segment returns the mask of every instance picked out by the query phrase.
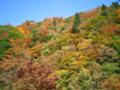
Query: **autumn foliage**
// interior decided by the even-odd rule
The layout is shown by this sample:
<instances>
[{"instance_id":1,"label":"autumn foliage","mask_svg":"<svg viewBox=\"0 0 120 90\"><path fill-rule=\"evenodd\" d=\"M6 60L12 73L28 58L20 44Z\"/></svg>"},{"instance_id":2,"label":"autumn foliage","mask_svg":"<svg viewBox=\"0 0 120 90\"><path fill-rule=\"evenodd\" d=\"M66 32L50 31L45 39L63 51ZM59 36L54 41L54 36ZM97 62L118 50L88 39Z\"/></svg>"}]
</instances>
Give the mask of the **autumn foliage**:
<instances>
[{"instance_id":1,"label":"autumn foliage","mask_svg":"<svg viewBox=\"0 0 120 90\"><path fill-rule=\"evenodd\" d=\"M120 90L120 8L119 3L115 2L109 6L103 5L95 9L81 13L77 13L73 16L66 18L62 18L56 17L52 18L48 18L40 22L27 21L20 25L15 27L13 26L0 26L0 90Z\"/></svg>"}]
</instances>

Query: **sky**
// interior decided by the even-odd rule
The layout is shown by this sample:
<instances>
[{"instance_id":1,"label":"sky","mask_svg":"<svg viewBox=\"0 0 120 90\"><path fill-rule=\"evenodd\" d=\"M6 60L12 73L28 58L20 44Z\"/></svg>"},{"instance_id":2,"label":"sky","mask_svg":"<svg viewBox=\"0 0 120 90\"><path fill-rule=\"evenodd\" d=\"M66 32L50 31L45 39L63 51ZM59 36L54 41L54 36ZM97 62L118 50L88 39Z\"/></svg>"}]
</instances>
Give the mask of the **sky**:
<instances>
[{"instance_id":1,"label":"sky","mask_svg":"<svg viewBox=\"0 0 120 90\"><path fill-rule=\"evenodd\" d=\"M3 25L9 23L13 25L18 25L22 23L27 20L32 20L37 22L40 21L44 20L45 18L52 17L68 17L73 15L77 12L80 12L90 10L94 8L103 5L101 4L109 5L113 2L118 0L0 0L0 25Z\"/></svg>"}]
</instances>

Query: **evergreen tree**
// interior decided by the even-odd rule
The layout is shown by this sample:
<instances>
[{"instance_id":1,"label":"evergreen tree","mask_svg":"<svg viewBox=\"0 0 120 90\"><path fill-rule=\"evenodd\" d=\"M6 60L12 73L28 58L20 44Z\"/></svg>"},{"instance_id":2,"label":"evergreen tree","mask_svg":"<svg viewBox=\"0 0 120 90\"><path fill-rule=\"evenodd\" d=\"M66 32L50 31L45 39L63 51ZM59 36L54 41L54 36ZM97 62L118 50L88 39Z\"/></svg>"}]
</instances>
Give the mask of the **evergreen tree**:
<instances>
[{"instance_id":1,"label":"evergreen tree","mask_svg":"<svg viewBox=\"0 0 120 90\"><path fill-rule=\"evenodd\" d=\"M107 7L104 3L101 8L102 10L106 10Z\"/></svg>"},{"instance_id":2,"label":"evergreen tree","mask_svg":"<svg viewBox=\"0 0 120 90\"><path fill-rule=\"evenodd\" d=\"M116 8L120 7L119 3L117 2L114 3L114 4Z\"/></svg>"},{"instance_id":3,"label":"evergreen tree","mask_svg":"<svg viewBox=\"0 0 120 90\"><path fill-rule=\"evenodd\" d=\"M78 27L80 23L80 20L79 13L76 13L74 19L73 32L74 33L75 33L79 32Z\"/></svg>"},{"instance_id":4,"label":"evergreen tree","mask_svg":"<svg viewBox=\"0 0 120 90\"><path fill-rule=\"evenodd\" d=\"M101 7L102 12L101 13L102 16L107 16L107 7L104 3Z\"/></svg>"},{"instance_id":5,"label":"evergreen tree","mask_svg":"<svg viewBox=\"0 0 120 90\"><path fill-rule=\"evenodd\" d=\"M120 6L118 2L113 2L111 6L109 6L113 9L119 8Z\"/></svg>"}]
</instances>

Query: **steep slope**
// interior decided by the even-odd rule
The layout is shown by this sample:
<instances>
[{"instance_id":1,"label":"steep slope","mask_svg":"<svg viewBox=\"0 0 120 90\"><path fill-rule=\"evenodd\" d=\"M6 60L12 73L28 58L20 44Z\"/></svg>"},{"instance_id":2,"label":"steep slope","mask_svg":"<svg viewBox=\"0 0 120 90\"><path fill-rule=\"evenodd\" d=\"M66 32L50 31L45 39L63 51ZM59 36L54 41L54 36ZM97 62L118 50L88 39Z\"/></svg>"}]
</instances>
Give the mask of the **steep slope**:
<instances>
[{"instance_id":1,"label":"steep slope","mask_svg":"<svg viewBox=\"0 0 120 90\"><path fill-rule=\"evenodd\" d=\"M45 19L44 21L38 22L28 21L17 27L16 28L20 29L13 32L19 31L23 33L24 37L16 39L16 38L11 40L10 36L8 40L10 43L11 47L4 50L5 54L0 63L0 89L3 90L120 90L120 6L118 2L114 2L110 7L103 5L102 6L87 12L77 13L75 15L68 18L57 18L59 17ZM17 37L22 34L18 33ZM0 30L5 30L0 27Z\"/></svg>"}]
</instances>

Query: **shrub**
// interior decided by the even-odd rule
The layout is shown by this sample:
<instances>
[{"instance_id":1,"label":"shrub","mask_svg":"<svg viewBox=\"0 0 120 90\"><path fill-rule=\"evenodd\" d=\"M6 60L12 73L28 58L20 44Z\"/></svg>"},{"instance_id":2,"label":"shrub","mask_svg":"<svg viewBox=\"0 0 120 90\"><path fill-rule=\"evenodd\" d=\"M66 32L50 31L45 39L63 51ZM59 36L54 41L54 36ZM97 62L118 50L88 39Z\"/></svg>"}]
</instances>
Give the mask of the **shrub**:
<instances>
[{"instance_id":1,"label":"shrub","mask_svg":"<svg viewBox=\"0 0 120 90\"><path fill-rule=\"evenodd\" d=\"M14 81L13 85L13 89L16 90L56 90L56 82L58 79L58 77L54 75L53 74L54 69L52 68L48 65L44 65L37 63L33 63L29 61L30 62L28 62L24 64L18 69L16 74L13 78L13 83Z\"/></svg>"},{"instance_id":2,"label":"shrub","mask_svg":"<svg viewBox=\"0 0 120 90\"><path fill-rule=\"evenodd\" d=\"M23 38L23 34L18 31L15 27L9 26L0 26L0 59L2 59L5 53L5 51L11 47L10 43L10 39L14 39Z\"/></svg>"}]
</instances>

